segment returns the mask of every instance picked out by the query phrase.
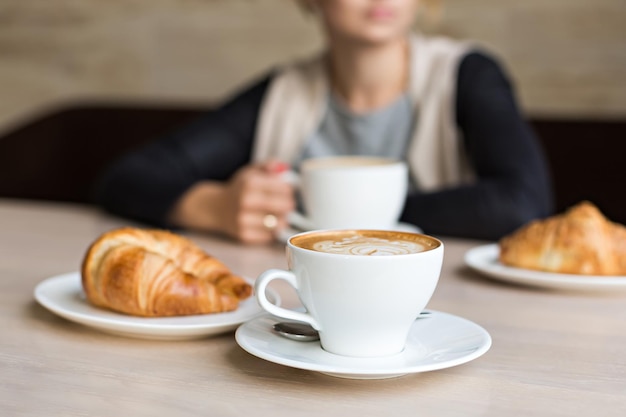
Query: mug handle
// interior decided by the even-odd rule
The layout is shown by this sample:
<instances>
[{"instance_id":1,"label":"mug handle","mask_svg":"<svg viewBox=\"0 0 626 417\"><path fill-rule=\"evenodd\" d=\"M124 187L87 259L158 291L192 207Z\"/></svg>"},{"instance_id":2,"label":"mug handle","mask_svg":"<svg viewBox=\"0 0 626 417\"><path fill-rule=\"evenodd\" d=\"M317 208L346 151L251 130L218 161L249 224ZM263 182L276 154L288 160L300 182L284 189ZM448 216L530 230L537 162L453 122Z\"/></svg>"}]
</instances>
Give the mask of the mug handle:
<instances>
[{"instance_id":1,"label":"mug handle","mask_svg":"<svg viewBox=\"0 0 626 417\"><path fill-rule=\"evenodd\" d=\"M320 327L316 320L309 314L286 309L278 306L270 302L266 295L266 289L269 283L275 279L283 279L293 287L297 291L298 289L296 277L291 271L276 269L271 269L264 272L256 279L254 284L256 297L258 302L263 309L275 316L287 319L308 323L315 329L319 331Z\"/></svg>"},{"instance_id":2,"label":"mug handle","mask_svg":"<svg viewBox=\"0 0 626 417\"><path fill-rule=\"evenodd\" d=\"M300 230L305 231L312 230L316 229L310 219L301 213L297 211L291 211L287 216L287 220L290 225L295 227Z\"/></svg>"},{"instance_id":3,"label":"mug handle","mask_svg":"<svg viewBox=\"0 0 626 417\"><path fill-rule=\"evenodd\" d=\"M287 219L289 224L301 230L311 230L315 229L312 221L303 214L297 211L292 211L294 212L289 213ZM289 184L293 185L297 189L301 189L301 182L300 177L298 173L292 170L288 170L281 174L281 179Z\"/></svg>"}]
</instances>

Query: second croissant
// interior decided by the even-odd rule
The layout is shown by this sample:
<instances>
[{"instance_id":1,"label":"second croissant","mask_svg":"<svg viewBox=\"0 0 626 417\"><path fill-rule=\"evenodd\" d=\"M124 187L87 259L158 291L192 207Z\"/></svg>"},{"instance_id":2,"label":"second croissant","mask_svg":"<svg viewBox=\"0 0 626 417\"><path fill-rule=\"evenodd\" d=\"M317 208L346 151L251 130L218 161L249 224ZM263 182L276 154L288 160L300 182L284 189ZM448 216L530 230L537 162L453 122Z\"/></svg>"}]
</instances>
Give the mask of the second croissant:
<instances>
[{"instance_id":1,"label":"second croissant","mask_svg":"<svg viewBox=\"0 0 626 417\"><path fill-rule=\"evenodd\" d=\"M228 267L214 257L207 254L190 240L182 236L162 230L147 230L136 228L121 228L104 233L89 248L82 263L82 284L89 302L97 306L127 314L146 317L175 316L224 312L235 310L240 302L251 295L253 289L242 277L232 274Z\"/></svg>"}]
</instances>

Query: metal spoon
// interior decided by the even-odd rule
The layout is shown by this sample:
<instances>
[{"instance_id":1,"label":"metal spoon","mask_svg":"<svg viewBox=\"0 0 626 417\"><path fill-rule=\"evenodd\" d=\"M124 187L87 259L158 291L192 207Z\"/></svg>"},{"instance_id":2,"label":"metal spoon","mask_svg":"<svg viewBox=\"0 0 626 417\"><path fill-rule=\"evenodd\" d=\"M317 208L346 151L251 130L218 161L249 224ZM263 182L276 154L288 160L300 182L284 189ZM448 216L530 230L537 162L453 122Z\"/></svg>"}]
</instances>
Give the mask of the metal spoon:
<instances>
[{"instance_id":1,"label":"metal spoon","mask_svg":"<svg viewBox=\"0 0 626 417\"><path fill-rule=\"evenodd\" d=\"M319 340L319 333L309 325L301 322L293 322L279 322L273 325L273 330L282 336L289 339L304 342L314 341ZM432 314L427 311L422 311L416 319L426 318Z\"/></svg>"}]
</instances>

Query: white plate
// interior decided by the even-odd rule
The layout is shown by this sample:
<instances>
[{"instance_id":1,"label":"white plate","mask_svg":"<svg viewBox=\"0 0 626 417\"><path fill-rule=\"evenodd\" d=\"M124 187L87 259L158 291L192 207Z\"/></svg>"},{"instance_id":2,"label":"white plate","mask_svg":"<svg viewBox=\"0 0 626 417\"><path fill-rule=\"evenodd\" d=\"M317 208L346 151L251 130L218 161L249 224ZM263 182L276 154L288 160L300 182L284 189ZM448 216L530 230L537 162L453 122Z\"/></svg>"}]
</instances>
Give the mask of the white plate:
<instances>
[{"instance_id":1,"label":"white plate","mask_svg":"<svg viewBox=\"0 0 626 417\"><path fill-rule=\"evenodd\" d=\"M241 302L237 310L231 312L212 314L157 318L145 318L126 315L95 307L88 303L82 289L80 272L74 272L48 278L36 286L34 293L35 299L44 307L54 313L69 320L113 334L146 339L179 340L198 338L223 333L234 330L242 323L254 317L263 311L258 305L256 299L252 296ZM274 299L273 303L280 303L280 297L272 291L268 294ZM252 280L246 280L252 284Z\"/></svg>"},{"instance_id":2,"label":"white plate","mask_svg":"<svg viewBox=\"0 0 626 417\"><path fill-rule=\"evenodd\" d=\"M235 335L237 343L245 350L253 355L271 362L296 368L315 371L337 377L357 379L379 379L396 377L408 374L437 370L462 364L477 358L484 354L491 347L491 338L487 331L471 321L449 314L431 310L432 315L428 318L416 320L410 332L405 350L399 354L380 358L352 358L329 353L322 349L319 342L303 342L291 340L279 335L271 327L280 320L266 314L245 323L238 328Z\"/></svg>"},{"instance_id":3,"label":"white plate","mask_svg":"<svg viewBox=\"0 0 626 417\"><path fill-rule=\"evenodd\" d=\"M306 231L307 230L301 230L292 226L290 226L282 231L278 234L277 239L285 244L289 238L296 234ZM418 227L409 223L400 222L390 229L391 230L416 233L422 233L422 230Z\"/></svg>"},{"instance_id":4,"label":"white plate","mask_svg":"<svg viewBox=\"0 0 626 417\"><path fill-rule=\"evenodd\" d=\"M507 266L499 262L499 244L487 244L469 250L465 255L465 263L473 269L490 277L513 283L545 288L589 291L626 290L626 276L599 276L568 274L545 272Z\"/></svg>"}]
</instances>

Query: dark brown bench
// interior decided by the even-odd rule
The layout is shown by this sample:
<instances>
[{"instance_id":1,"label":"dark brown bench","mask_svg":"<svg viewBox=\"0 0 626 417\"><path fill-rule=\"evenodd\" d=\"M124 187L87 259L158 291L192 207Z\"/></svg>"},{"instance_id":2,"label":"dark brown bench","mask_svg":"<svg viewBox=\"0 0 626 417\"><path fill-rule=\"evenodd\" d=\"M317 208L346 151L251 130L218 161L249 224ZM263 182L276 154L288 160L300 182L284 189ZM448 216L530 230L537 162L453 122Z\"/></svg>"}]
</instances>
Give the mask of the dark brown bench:
<instances>
[{"instance_id":1,"label":"dark brown bench","mask_svg":"<svg viewBox=\"0 0 626 417\"><path fill-rule=\"evenodd\" d=\"M11 130L0 138L0 197L65 201L90 204L90 185L100 171L115 157L166 133L187 122L203 111L201 107L169 107L140 104L90 104L67 106L44 114ZM626 121L606 120L564 120L536 119L531 122L539 137L547 155L553 176L557 211L561 211L584 198L593 202L611 219L626 224L626 194L624 187L626 168L623 160L626 155Z\"/></svg>"}]
</instances>

